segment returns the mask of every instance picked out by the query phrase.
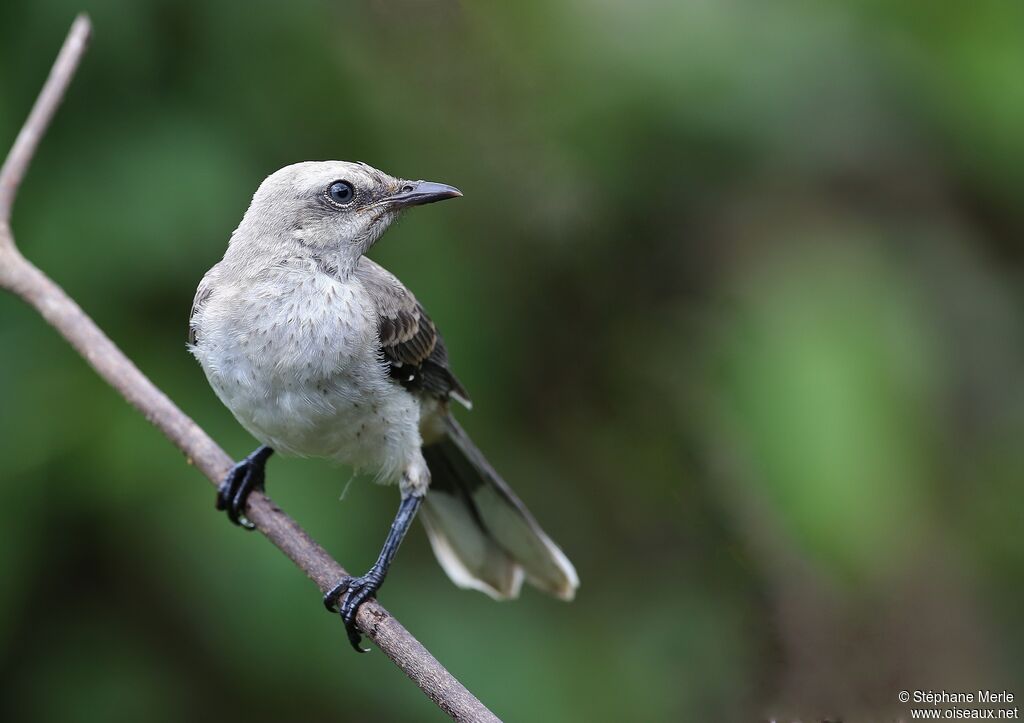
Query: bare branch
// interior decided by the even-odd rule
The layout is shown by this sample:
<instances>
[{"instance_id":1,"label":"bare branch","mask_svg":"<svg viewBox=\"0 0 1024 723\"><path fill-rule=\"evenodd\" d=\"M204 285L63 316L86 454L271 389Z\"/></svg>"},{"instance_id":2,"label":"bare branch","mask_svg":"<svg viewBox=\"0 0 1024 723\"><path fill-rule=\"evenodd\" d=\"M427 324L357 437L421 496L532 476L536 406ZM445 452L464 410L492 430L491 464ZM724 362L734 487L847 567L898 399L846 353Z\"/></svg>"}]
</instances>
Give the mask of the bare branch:
<instances>
[{"instance_id":1,"label":"bare branch","mask_svg":"<svg viewBox=\"0 0 1024 723\"><path fill-rule=\"evenodd\" d=\"M75 20L30 114L9 153L0 172L0 222L8 222L17 191L39 143L64 95L86 49L91 32L91 24L86 14L80 14Z\"/></svg>"},{"instance_id":2,"label":"bare branch","mask_svg":"<svg viewBox=\"0 0 1024 723\"><path fill-rule=\"evenodd\" d=\"M0 285L33 306L92 366L94 370L168 437L211 482L218 484L232 464L232 459L193 421L158 389L118 348L59 286L17 252L9 222L13 201L40 140L64 94L84 52L90 32L90 21L82 14L75 21L41 93L0 172ZM496 717L438 662L395 618L373 599L360 607L356 624L425 694L456 721L499 721ZM347 572L263 493L253 492L246 513L258 530L287 556L325 593ZM346 645L342 636L338 646Z\"/></svg>"}]
</instances>

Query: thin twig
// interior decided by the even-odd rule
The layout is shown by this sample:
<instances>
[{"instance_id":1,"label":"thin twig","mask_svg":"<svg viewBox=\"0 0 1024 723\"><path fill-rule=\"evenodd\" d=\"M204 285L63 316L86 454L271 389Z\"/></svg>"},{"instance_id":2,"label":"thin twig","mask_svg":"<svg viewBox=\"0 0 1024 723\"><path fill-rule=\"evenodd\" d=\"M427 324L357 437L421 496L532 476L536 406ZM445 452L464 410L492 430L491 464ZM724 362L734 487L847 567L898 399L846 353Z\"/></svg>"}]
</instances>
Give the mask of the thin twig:
<instances>
[{"instance_id":1,"label":"thin twig","mask_svg":"<svg viewBox=\"0 0 1024 723\"><path fill-rule=\"evenodd\" d=\"M86 49L91 32L90 21L84 13L76 18L53 66L49 76L29 116L16 139L0 171L0 219L9 220L16 194L38 145L64 95Z\"/></svg>"},{"instance_id":2,"label":"thin twig","mask_svg":"<svg viewBox=\"0 0 1024 723\"><path fill-rule=\"evenodd\" d=\"M74 22L43 89L0 171L0 285L29 303L89 362L101 377L116 389L152 423L163 432L210 481L217 485L231 467L232 459L192 420L158 389L117 347L59 286L24 258L18 251L9 224L13 202L40 140L62 98L86 48L91 30L89 18L81 14ZM373 599L360 607L356 624L425 694L456 721L499 721L496 717L438 662L394 617ZM348 573L303 530L262 493L252 493L246 513L257 529L292 560L324 593Z\"/></svg>"}]
</instances>

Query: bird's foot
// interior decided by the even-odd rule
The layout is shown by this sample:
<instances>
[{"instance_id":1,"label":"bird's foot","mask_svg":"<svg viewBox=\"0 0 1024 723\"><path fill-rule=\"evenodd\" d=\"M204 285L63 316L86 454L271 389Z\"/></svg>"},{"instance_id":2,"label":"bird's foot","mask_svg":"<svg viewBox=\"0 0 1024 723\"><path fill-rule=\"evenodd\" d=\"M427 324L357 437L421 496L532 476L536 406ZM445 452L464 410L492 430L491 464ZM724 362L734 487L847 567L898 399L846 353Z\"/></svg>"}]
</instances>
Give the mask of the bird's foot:
<instances>
[{"instance_id":1,"label":"bird's foot","mask_svg":"<svg viewBox=\"0 0 1024 723\"><path fill-rule=\"evenodd\" d=\"M250 531L256 527L244 515L249 496L253 490L263 490L265 485L265 464L273 450L266 446L262 446L241 461L235 464L225 477L218 490L216 504L217 510L226 510L229 519L235 524Z\"/></svg>"},{"instance_id":2,"label":"bird's foot","mask_svg":"<svg viewBox=\"0 0 1024 723\"><path fill-rule=\"evenodd\" d=\"M364 653L370 650L361 646L361 636L356 627L355 618L360 605L375 594L382 584L384 576L376 566L365 575L358 577L345 577L329 591L324 595L324 604L328 611L339 613L345 625L349 640L353 648L358 652Z\"/></svg>"}]
</instances>

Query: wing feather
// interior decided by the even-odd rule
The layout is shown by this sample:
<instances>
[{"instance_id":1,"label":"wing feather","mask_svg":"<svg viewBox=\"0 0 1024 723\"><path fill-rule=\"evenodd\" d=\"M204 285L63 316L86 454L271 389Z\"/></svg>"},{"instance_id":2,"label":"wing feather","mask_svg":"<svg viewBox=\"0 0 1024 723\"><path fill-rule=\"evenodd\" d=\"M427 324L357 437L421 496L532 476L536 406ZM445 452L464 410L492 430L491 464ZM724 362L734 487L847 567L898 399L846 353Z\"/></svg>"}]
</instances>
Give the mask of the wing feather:
<instances>
[{"instance_id":1,"label":"wing feather","mask_svg":"<svg viewBox=\"0 0 1024 723\"><path fill-rule=\"evenodd\" d=\"M449 368L447 353L441 336L424 308L415 297L395 276L373 261L363 257L356 268L356 275L370 292L376 306L381 351L392 377L403 386L411 391L446 400L453 398L470 407L468 394Z\"/></svg>"}]
</instances>

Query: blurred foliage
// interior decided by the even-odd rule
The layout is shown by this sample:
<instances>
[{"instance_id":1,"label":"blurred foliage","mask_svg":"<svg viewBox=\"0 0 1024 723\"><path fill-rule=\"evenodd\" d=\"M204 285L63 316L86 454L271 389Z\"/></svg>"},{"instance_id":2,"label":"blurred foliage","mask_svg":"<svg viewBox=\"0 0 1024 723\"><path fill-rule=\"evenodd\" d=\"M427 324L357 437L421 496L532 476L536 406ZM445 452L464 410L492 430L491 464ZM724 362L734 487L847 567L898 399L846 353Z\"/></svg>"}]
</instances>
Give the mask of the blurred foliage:
<instances>
[{"instance_id":1,"label":"blurred foliage","mask_svg":"<svg viewBox=\"0 0 1024 723\"><path fill-rule=\"evenodd\" d=\"M9 0L0 5L0 140L13 140L75 12L85 8L96 24L92 48L29 174L13 220L24 253L60 282L155 382L236 456L254 445L217 401L184 347L186 319L197 280L218 258L261 178L284 164L307 159L361 159L393 173L458 184L466 199L410 214L373 252L415 290L444 331L455 367L477 402L464 423L578 566L583 584L577 601L565 606L527 591L520 602L500 605L449 584L419 533L409 537L381 599L471 689L507 720L746 720L772 717L893 719L901 688L996 689L1024 681L1024 541L1021 536L1024 406L1020 235L1024 222L1024 4L1005 2L562 2L258 2ZM25 306L0 297L0 718L7 720L443 720L379 652L357 658L303 576L260 539L228 526L198 474ZM395 493L358 481L342 496L351 473L318 461L273 459L269 492L351 570L371 563L393 512Z\"/></svg>"}]
</instances>

